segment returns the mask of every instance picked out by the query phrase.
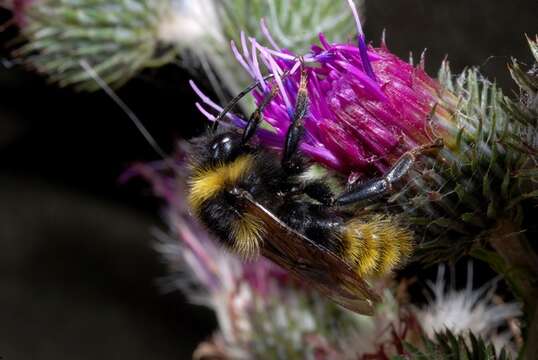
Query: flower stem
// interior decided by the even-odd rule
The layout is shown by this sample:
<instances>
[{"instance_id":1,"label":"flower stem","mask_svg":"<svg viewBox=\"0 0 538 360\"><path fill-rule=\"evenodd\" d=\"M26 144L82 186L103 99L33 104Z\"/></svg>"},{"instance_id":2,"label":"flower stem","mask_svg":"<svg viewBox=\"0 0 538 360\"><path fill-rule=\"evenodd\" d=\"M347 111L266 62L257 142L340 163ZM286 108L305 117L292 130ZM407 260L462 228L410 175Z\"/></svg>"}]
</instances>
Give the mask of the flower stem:
<instances>
[{"instance_id":1,"label":"flower stem","mask_svg":"<svg viewBox=\"0 0 538 360\"><path fill-rule=\"evenodd\" d=\"M527 322L527 328L525 356L524 358L529 360L538 354L538 313L537 309L538 297L538 256L532 248L520 227L511 220L501 219L498 223L494 231L489 235L488 240L490 244L496 252L498 256L496 260L491 256L488 262L495 270L504 275L515 293L523 301L525 308L525 314ZM502 260L504 264L500 264L498 260Z\"/></svg>"}]
</instances>

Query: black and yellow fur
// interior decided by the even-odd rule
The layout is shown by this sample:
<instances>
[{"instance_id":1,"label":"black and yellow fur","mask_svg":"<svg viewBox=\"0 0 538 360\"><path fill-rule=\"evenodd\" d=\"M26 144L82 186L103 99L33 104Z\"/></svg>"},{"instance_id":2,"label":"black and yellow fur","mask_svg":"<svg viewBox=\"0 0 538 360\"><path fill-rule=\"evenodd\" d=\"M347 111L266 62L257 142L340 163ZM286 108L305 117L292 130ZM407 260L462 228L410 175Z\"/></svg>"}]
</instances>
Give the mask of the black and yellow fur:
<instances>
[{"instance_id":1,"label":"black and yellow fur","mask_svg":"<svg viewBox=\"0 0 538 360\"><path fill-rule=\"evenodd\" d=\"M245 258L253 258L259 254L266 238L270 236L260 220L241 207L239 202L232 193L233 188L247 191L258 202L272 212L287 225L336 255L353 268L359 276L379 276L388 272L398 265L410 254L412 247L412 233L389 216L356 216L337 207L328 206L307 194L323 192L328 187L322 179L310 180L303 175L307 169L299 159L295 159L295 170L283 169L278 154L265 149L243 146L239 152L225 161L211 161L211 154L208 150L224 136L231 137L231 143L239 141L240 134L227 133L204 138L198 141L191 164L191 174L189 180L189 201L194 213L216 236L224 246Z\"/></svg>"},{"instance_id":2,"label":"black and yellow fur","mask_svg":"<svg viewBox=\"0 0 538 360\"><path fill-rule=\"evenodd\" d=\"M265 96L260 105L247 121L244 131L240 134L232 131L209 135L198 141L192 153L192 172L189 182L189 202L194 212L225 246L246 258L250 258L264 252L279 257L287 257L283 263L293 267L302 265L300 259L294 260L291 256L301 257L299 245L297 254L274 253L271 234L267 228L268 224L249 211L238 194L246 194L278 219L282 228L272 228L289 236L278 236L279 241L291 240L291 232L301 234L303 241L313 244L320 250L316 254L323 257L324 251L329 259L334 255L361 277L382 275L397 266L411 253L413 234L389 215L358 216L345 210L347 206L383 196L391 191L393 185L401 181L412 167L418 155L441 148L444 143L439 139L406 152L381 176L353 186L339 194L333 194L330 187L323 179L314 180L305 175L307 168L299 153L299 146L304 130L304 119L308 114L308 73L301 65L301 76L290 124L284 139L282 155L249 143L262 121L263 110L277 92L276 84ZM216 125L234 104L258 84L254 84L233 99L215 120ZM311 270L310 278L316 278L315 268Z\"/></svg>"}]
</instances>

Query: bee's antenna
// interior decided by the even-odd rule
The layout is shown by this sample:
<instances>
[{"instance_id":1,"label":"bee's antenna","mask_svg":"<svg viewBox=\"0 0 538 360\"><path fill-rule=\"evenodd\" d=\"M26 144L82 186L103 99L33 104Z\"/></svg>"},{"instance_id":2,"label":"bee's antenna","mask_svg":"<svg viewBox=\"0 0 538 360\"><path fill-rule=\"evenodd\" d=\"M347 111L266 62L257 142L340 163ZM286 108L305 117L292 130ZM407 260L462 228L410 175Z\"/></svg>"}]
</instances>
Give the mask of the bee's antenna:
<instances>
[{"instance_id":1,"label":"bee's antenna","mask_svg":"<svg viewBox=\"0 0 538 360\"><path fill-rule=\"evenodd\" d=\"M220 122L233 107L246 95L261 84L261 79L252 83L237 95L226 105L215 119L213 123L212 130L214 132L216 131ZM274 77L273 73L264 76L262 80L268 80Z\"/></svg>"},{"instance_id":2,"label":"bee's antenna","mask_svg":"<svg viewBox=\"0 0 538 360\"><path fill-rule=\"evenodd\" d=\"M213 124L212 131L215 132L220 122L233 107L246 95L261 84L262 80L265 81L271 79L276 75L273 73L271 73L252 83L237 95L226 105L215 119ZM282 79L284 79L290 75L294 70L290 69L285 71L281 76Z\"/></svg>"},{"instance_id":3,"label":"bee's antenna","mask_svg":"<svg viewBox=\"0 0 538 360\"><path fill-rule=\"evenodd\" d=\"M123 100L114 92L98 74L92 66L85 60L80 60L80 65L87 73L122 110L126 114L149 144L156 153L165 160L168 160L168 156L159 145L143 124L142 122Z\"/></svg>"}]
</instances>

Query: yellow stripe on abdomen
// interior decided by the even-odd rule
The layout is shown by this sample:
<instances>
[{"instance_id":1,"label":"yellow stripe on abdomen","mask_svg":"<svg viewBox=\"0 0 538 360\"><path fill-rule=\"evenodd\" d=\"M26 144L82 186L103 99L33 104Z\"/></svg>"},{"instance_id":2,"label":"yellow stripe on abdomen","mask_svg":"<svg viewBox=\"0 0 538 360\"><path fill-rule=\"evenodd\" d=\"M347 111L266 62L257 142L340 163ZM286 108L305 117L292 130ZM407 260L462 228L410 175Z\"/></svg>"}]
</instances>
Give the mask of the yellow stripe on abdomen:
<instances>
[{"instance_id":1,"label":"yellow stripe on abdomen","mask_svg":"<svg viewBox=\"0 0 538 360\"><path fill-rule=\"evenodd\" d=\"M412 250L413 233L402 226L398 225L394 218L386 216L376 215L367 218L361 219L356 218L346 223L342 236L343 246L343 257L350 265L354 267L358 275L362 277L375 276L381 276L389 272L403 262L403 260L409 256Z\"/></svg>"}]
</instances>

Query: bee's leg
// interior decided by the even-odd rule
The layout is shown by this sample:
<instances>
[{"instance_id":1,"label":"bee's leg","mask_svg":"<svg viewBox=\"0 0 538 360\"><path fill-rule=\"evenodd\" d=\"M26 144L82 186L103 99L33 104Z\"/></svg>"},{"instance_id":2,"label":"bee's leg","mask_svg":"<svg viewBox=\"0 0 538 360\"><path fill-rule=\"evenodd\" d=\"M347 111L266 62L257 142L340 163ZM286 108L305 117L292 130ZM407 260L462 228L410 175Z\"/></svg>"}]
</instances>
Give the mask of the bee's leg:
<instances>
[{"instance_id":1,"label":"bee's leg","mask_svg":"<svg viewBox=\"0 0 538 360\"><path fill-rule=\"evenodd\" d=\"M407 152L401 156L399 160L381 177L372 179L358 185L348 190L337 196L333 203L336 206L342 206L366 200L374 199L383 195L391 191L394 184L401 180L407 174L414 164L418 156L439 149L443 147L443 141L439 138L432 143L417 148Z\"/></svg>"},{"instance_id":2,"label":"bee's leg","mask_svg":"<svg viewBox=\"0 0 538 360\"><path fill-rule=\"evenodd\" d=\"M259 125L263 119L263 112L265 108L271 101L278 92L278 86L275 85L265 96L262 100L258 107L251 115L244 130L242 138L242 144L247 144L256 132Z\"/></svg>"},{"instance_id":3,"label":"bee's leg","mask_svg":"<svg viewBox=\"0 0 538 360\"><path fill-rule=\"evenodd\" d=\"M289 172L296 171L299 164L296 154L297 154L298 146L304 132L304 117L307 113L308 105L307 78L307 72L303 66L301 69L301 76L299 88L297 94L296 102L292 120L292 122L288 128L284 146L283 156L281 161L283 169Z\"/></svg>"}]
</instances>

